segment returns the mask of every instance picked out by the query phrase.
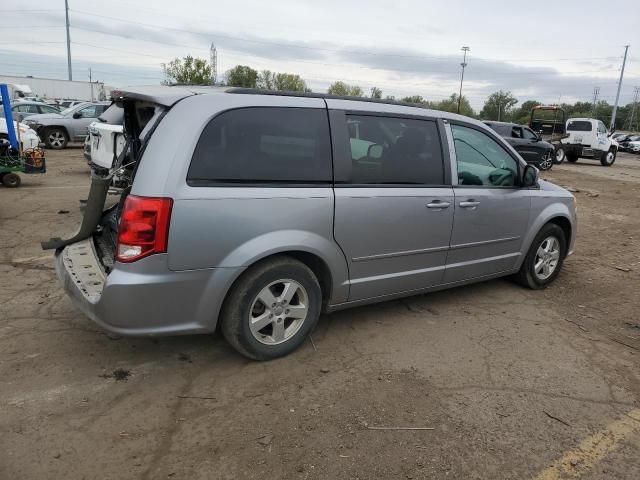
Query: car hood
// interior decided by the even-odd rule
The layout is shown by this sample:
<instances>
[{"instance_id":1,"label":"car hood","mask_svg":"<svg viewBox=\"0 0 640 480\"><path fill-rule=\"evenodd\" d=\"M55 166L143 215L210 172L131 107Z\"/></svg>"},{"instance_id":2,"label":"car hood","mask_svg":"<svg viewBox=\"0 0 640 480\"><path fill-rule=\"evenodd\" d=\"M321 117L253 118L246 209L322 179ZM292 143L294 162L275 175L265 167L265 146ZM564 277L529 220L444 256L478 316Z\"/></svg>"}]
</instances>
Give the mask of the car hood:
<instances>
[{"instance_id":1,"label":"car hood","mask_svg":"<svg viewBox=\"0 0 640 480\"><path fill-rule=\"evenodd\" d=\"M571 197L572 195L568 190L555 184L545 180L541 179L539 179L539 184L540 190L554 192L561 192L565 194L566 196Z\"/></svg>"},{"instance_id":2,"label":"car hood","mask_svg":"<svg viewBox=\"0 0 640 480\"><path fill-rule=\"evenodd\" d=\"M0 118L0 133L8 133L7 124L7 122L5 118ZM27 125L23 123L20 123L20 127L24 129L31 130L31 128ZM14 120L14 128L17 128L17 124Z\"/></svg>"}]
</instances>

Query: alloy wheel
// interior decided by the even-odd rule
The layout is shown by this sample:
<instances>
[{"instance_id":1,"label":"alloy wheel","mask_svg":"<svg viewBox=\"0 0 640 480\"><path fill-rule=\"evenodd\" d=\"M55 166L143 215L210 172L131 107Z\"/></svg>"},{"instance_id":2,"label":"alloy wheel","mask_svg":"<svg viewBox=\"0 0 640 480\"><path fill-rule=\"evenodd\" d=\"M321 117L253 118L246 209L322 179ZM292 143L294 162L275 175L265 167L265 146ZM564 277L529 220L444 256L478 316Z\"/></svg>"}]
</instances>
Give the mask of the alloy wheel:
<instances>
[{"instance_id":1,"label":"alloy wheel","mask_svg":"<svg viewBox=\"0 0 640 480\"><path fill-rule=\"evenodd\" d=\"M254 338L261 343L268 345L275 345L285 342L298 332L307 318L309 307L308 295L304 287L299 283L290 279L282 279L271 283L263 288L252 302L249 312L249 327Z\"/></svg>"},{"instance_id":2,"label":"alloy wheel","mask_svg":"<svg viewBox=\"0 0 640 480\"><path fill-rule=\"evenodd\" d=\"M59 131L54 131L49 134L48 137L49 144L54 148L59 148L63 147L66 139L63 133Z\"/></svg>"},{"instance_id":3,"label":"alloy wheel","mask_svg":"<svg viewBox=\"0 0 640 480\"><path fill-rule=\"evenodd\" d=\"M546 280L554 273L558 265L560 258L560 241L554 236L549 236L542 241L536 252L534 263L534 270L536 277L540 280Z\"/></svg>"}]
</instances>

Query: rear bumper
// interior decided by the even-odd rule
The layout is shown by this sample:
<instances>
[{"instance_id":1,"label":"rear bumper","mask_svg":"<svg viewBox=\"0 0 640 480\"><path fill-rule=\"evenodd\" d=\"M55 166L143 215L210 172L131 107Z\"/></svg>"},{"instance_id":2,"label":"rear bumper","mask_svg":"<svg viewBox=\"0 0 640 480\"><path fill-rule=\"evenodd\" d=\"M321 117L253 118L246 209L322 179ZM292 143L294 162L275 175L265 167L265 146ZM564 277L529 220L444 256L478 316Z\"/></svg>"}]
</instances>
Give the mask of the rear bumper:
<instances>
[{"instance_id":1,"label":"rear bumper","mask_svg":"<svg viewBox=\"0 0 640 480\"><path fill-rule=\"evenodd\" d=\"M65 247L55 253L55 268L59 281L75 305L90 319L105 329L118 334L135 336L187 334L213 332L216 327L218 315L228 288L243 269L217 268L176 272L168 271L166 255L153 255L133 264L118 264L107 276L98 260L92 238Z\"/></svg>"}]
</instances>

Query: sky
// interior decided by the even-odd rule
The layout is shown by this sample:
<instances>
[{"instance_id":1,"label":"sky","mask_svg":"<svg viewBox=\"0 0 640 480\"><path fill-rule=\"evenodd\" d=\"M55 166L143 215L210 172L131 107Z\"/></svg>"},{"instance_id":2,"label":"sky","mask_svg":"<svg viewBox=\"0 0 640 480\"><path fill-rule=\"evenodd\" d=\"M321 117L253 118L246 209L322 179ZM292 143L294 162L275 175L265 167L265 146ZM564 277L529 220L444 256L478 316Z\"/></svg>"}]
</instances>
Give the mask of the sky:
<instances>
[{"instance_id":1,"label":"sky","mask_svg":"<svg viewBox=\"0 0 640 480\"><path fill-rule=\"evenodd\" d=\"M209 44L215 43L218 56L218 76L237 64L275 71L300 74L312 90L324 92L334 80L359 85L367 92L375 85L386 95L420 95L429 100L439 100L458 92L462 57L461 46L470 46L462 92L478 111L491 91L510 90L521 102L532 98L547 103L592 101L594 87L600 87L599 99L614 103L625 44L630 46L620 100L622 105L632 102L635 86L640 86L640 12L634 0L539 1L532 3L507 1L411 0L280 0L269 2L254 0L69 0L73 80L88 80L91 67L93 79L112 86L156 84L163 79L161 64L186 55L209 58ZM64 0L1 0L0 75L28 75L52 78L67 78Z\"/></svg>"}]
</instances>

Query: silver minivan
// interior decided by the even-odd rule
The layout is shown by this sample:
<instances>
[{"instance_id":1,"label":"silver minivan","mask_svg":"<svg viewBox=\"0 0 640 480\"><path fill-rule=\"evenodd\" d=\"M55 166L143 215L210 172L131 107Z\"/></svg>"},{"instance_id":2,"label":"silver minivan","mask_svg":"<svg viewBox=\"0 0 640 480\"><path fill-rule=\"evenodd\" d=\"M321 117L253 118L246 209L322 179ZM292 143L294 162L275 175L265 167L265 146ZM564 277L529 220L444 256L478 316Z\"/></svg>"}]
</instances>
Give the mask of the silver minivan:
<instances>
[{"instance_id":1,"label":"silver minivan","mask_svg":"<svg viewBox=\"0 0 640 480\"><path fill-rule=\"evenodd\" d=\"M164 335L214 332L219 323L224 337L243 355L260 361L282 356L296 349L311 332L323 312L437 290L508 275L529 288L544 288L557 277L565 257L572 252L576 231L575 199L568 191L539 179L537 170L525 163L511 146L483 123L463 116L384 101L218 87L143 87L112 92L115 101L124 108L126 145L110 169L95 172L80 230L69 239L44 242L44 248L54 248L57 275L74 302L93 320L110 331L127 335ZM104 207L111 176L117 172L129 179L116 203Z\"/></svg>"}]
</instances>

